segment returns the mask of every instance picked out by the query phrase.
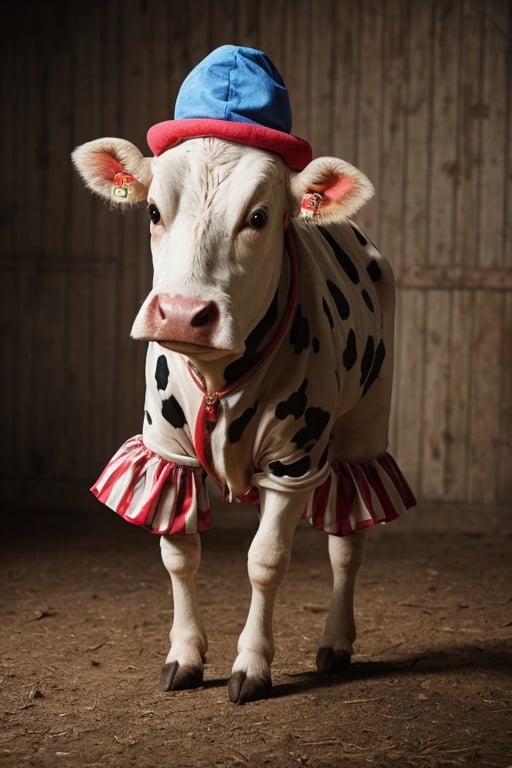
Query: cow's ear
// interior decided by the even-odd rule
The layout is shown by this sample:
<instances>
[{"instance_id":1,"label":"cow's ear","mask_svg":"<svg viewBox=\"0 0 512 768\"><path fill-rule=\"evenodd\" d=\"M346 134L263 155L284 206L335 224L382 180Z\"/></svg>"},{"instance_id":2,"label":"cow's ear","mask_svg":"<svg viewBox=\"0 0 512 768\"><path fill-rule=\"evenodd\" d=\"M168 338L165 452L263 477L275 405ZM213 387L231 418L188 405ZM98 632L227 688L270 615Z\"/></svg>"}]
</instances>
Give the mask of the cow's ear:
<instances>
[{"instance_id":1,"label":"cow's ear","mask_svg":"<svg viewBox=\"0 0 512 768\"><path fill-rule=\"evenodd\" d=\"M340 159L332 157L321 157L310 162L303 171L290 176L290 190L293 213L309 221L320 224L341 221L355 214L374 194L374 187L364 174L348 163Z\"/></svg>"},{"instance_id":2,"label":"cow's ear","mask_svg":"<svg viewBox=\"0 0 512 768\"><path fill-rule=\"evenodd\" d=\"M90 189L115 205L122 205L138 203L146 199L149 186L152 178L151 159L144 157L137 147L127 140L107 137L86 143L76 147L71 156L74 164L86 184Z\"/></svg>"}]
</instances>

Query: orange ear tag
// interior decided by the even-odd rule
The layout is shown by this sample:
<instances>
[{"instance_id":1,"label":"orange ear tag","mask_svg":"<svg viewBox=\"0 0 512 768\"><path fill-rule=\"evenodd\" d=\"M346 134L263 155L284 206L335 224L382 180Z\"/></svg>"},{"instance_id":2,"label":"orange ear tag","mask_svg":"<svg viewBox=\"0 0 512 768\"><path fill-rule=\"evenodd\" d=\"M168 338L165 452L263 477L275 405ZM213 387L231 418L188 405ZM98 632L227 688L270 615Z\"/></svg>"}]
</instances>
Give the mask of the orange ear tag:
<instances>
[{"instance_id":1,"label":"orange ear tag","mask_svg":"<svg viewBox=\"0 0 512 768\"><path fill-rule=\"evenodd\" d=\"M306 221L314 219L318 214L318 210L323 197L320 193L306 193L303 197L301 203L301 213Z\"/></svg>"},{"instance_id":2,"label":"orange ear tag","mask_svg":"<svg viewBox=\"0 0 512 768\"><path fill-rule=\"evenodd\" d=\"M124 172L120 171L115 174L113 179L114 183L112 189L112 196L121 201L126 201L129 195L130 187L135 181L134 177Z\"/></svg>"}]
</instances>

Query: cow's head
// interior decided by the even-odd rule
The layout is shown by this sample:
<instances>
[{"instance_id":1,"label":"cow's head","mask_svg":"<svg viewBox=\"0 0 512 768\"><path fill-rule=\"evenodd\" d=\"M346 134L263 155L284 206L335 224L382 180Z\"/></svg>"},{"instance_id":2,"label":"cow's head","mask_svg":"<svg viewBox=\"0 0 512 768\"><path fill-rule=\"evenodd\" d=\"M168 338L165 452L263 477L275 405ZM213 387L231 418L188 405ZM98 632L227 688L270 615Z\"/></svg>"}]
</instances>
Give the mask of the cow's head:
<instances>
[{"instance_id":1,"label":"cow's head","mask_svg":"<svg viewBox=\"0 0 512 768\"><path fill-rule=\"evenodd\" d=\"M373 193L373 188L364 175L342 160L326 157L312 160L301 173L292 171L277 154L216 138L191 138L153 158L146 158L133 144L121 139L105 138L82 145L73 152L73 161L88 186L115 206L123 206L146 201L149 215L154 274L153 287L136 316L132 329L134 339L152 340L202 363L225 357L236 358L243 354L247 337L266 313L278 286L284 250L284 225L287 215L304 217L321 224L342 220L354 214Z\"/></svg>"}]
</instances>

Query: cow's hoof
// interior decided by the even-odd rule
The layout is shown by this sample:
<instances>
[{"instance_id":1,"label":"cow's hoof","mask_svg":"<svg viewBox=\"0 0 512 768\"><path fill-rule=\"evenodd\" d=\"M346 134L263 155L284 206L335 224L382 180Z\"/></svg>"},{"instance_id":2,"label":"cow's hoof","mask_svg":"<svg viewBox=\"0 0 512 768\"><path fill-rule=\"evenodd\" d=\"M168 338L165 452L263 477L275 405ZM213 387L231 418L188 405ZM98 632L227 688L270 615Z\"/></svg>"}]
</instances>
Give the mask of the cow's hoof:
<instances>
[{"instance_id":1,"label":"cow's hoof","mask_svg":"<svg viewBox=\"0 0 512 768\"><path fill-rule=\"evenodd\" d=\"M339 650L335 651L332 647L320 647L317 652L316 663L318 673L322 675L330 675L346 673L350 667L351 661L351 654L345 650Z\"/></svg>"},{"instance_id":2,"label":"cow's hoof","mask_svg":"<svg viewBox=\"0 0 512 768\"><path fill-rule=\"evenodd\" d=\"M228 682L228 692L229 700L234 703L240 704L261 699L269 698L272 690L272 683L270 679L258 679L247 677L245 672L239 671L232 674Z\"/></svg>"},{"instance_id":3,"label":"cow's hoof","mask_svg":"<svg viewBox=\"0 0 512 768\"><path fill-rule=\"evenodd\" d=\"M203 670L192 667L180 666L179 662L176 661L166 664L162 667L159 686L161 691L175 691L196 688L202 685L203 681Z\"/></svg>"}]
</instances>

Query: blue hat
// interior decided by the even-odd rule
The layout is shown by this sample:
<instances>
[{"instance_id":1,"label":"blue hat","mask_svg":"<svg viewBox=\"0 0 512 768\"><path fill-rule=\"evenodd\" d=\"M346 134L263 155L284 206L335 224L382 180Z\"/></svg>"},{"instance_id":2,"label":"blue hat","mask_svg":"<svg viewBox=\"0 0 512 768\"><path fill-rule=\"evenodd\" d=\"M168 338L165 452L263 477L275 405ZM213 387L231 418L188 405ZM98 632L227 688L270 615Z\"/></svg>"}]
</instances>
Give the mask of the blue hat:
<instances>
[{"instance_id":1,"label":"blue hat","mask_svg":"<svg viewBox=\"0 0 512 768\"><path fill-rule=\"evenodd\" d=\"M291 134L291 109L287 90L281 76L269 58L262 51L228 44L214 50L193 69L185 79L178 93L175 108L175 119L157 124L149 129L147 139L154 154L158 155L185 139L200 136L214 136L279 153L288 165L297 170L304 168L312 158L311 148L309 144Z\"/></svg>"},{"instance_id":2,"label":"blue hat","mask_svg":"<svg viewBox=\"0 0 512 768\"><path fill-rule=\"evenodd\" d=\"M288 93L281 76L271 61L264 53L250 48L225 45L212 52L195 67L185 79L178 93L174 115L175 119L202 118L212 118L257 124L290 134L292 118Z\"/></svg>"}]
</instances>

